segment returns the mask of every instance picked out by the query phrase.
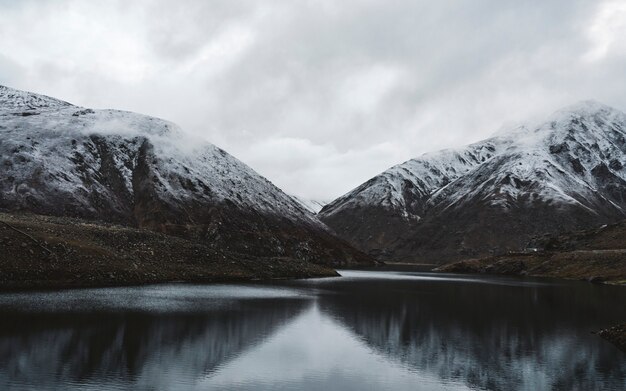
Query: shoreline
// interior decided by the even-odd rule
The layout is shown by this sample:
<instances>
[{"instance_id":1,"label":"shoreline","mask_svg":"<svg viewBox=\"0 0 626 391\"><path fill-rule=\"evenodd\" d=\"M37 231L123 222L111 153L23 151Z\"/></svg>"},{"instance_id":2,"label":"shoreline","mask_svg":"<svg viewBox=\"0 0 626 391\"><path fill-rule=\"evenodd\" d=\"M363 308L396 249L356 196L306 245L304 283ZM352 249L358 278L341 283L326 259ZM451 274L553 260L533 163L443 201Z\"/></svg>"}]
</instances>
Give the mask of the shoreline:
<instances>
[{"instance_id":1,"label":"shoreline","mask_svg":"<svg viewBox=\"0 0 626 391\"><path fill-rule=\"evenodd\" d=\"M73 282L52 281L44 280L23 281L12 285L11 283L0 285L0 294L9 293L21 293L69 290L111 288L136 287L140 287L153 285L174 284L221 284L262 283L274 281L286 281L321 278L336 278L341 276L337 271L333 270L326 273L275 277L259 278L253 276L249 277L225 276L221 277L188 279L184 280L176 279L152 280L138 281L108 281L96 282L92 284L84 284Z\"/></svg>"},{"instance_id":2,"label":"shoreline","mask_svg":"<svg viewBox=\"0 0 626 391\"><path fill-rule=\"evenodd\" d=\"M616 278L610 277L606 279L595 274L583 275L572 275L560 273L556 270L548 270L540 273L536 271L528 272L527 268L518 264L508 265L508 260L499 264L497 268L491 266L495 263L492 258L484 259L471 259L463 260L441 265L428 263L390 262L386 262L382 265L359 267L357 269L370 270L378 270L388 267L415 267L420 272L445 273L472 275L482 275L539 278L552 279L567 281L577 281L616 286L626 286L626 277L619 276ZM432 265L432 269L423 269ZM614 269L609 269L608 272L612 273ZM542 265L548 269L547 265ZM498 257L499 260L504 257Z\"/></svg>"},{"instance_id":3,"label":"shoreline","mask_svg":"<svg viewBox=\"0 0 626 391\"><path fill-rule=\"evenodd\" d=\"M439 266L432 271L441 272L469 274L508 275L509 276L552 278L583 281L619 286L626 286L626 258L622 251L604 252L588 251L551 252L528 254L514 254L484 258L463 260Z\"/></svg>"}]
</instances>

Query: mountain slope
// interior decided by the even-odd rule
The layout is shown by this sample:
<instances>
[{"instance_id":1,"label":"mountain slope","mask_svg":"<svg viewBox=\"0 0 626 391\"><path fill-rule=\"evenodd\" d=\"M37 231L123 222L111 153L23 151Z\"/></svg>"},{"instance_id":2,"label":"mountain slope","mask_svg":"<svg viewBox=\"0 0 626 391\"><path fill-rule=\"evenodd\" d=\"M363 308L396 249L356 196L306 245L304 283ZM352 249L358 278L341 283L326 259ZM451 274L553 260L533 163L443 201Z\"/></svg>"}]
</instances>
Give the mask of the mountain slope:
<instances>
[{"instance_id":1,"label":"mountain slope","mask_svg":"<svg viewBox=\"0 0 626 391\"><path fill-rule=\"evenodd\" d=\"M212 247L258 257L284 257L327 264L340 264L369 259L329 233L327 229L312 213L243 163L211 144L189 137L175 125L164 120L124 111L86 109L53 98L0 86L0 209L7 211L25 211L41 214L101 221L148 229L199 241Z\"/></svg>"},{"instance_id":2,"label":"mountain slope","mask_svg":"<svg viewBox=\"0 0 626 391\"><path fill-rule=\"evenodd\" d=\"M122 285L135 285L173 281L198 282L237 281L256 279L318 277L338 275L332 268L292 257L267 256L231 251L207 241L186 239L149 230L111 224L105 224L77 219L29 214L0 212L0 290L47 289Z\"/></svg>"},{"instance_id":3,"label":"mountain slope","mask_svg":"<svg viewBox=\"0 0 626 391\"><path fill-rule=\"evenodd\" d=\"M583 102L558 111L540 123L523 125L500 132L491 138L457 150L448 150L427 154L391 168L328 205L318 215L341 236L360 248L385 260L422 261L440 262L484 254L498 253L524 248L529 239L536 234L559 232L617 221L626 217L626 171L622 168L626 162L626 114L596 102Z\"/></svg>"}]
</instances>

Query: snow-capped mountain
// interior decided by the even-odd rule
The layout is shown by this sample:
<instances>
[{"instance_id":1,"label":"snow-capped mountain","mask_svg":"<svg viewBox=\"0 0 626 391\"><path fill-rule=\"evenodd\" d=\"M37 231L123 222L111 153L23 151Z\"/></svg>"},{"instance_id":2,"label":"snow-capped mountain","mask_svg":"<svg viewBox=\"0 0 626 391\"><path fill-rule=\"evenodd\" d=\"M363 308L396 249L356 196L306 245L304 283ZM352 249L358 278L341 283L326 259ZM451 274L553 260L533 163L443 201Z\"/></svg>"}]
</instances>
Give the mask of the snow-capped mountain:
<instances>
[{"instance_id":1,"label":"snow-capped mountain","mask_svg":"<svg viewBox=\"0 0 626 391\"><path fill-rule=\"evenodd\" d=\"M308 210L313 213L316 214L327 204L327 202L296 196L291 196L297 201Z\"/></svg>"},{"instance_id":2,"label":"snow-capped mountain","mask_svg":"<svg viewBox=\"0 0 626 391\"><path fill-rule=\"evenodd\" d=\"M164 120L125 111L88 109L49 97L0 86L0 209L12 211L21 210L44 214L120 223L203 240L243 252L248 251L260 256L294 256L323 262L342 262L360 254L327 233L327 228L311 213L299 203L237 159L210 143L192 138L174 124Z\"/></svg>"},{"instance_id":3,"label":"snow-capped mountain","mask_svg":"<svg viewBox=\"0 0 626 391\"><path fill-rule=\"evenodd\" d=\"M560 110L539 123L522 125L501 131L491 138L460 149L429 153L389 169L324 207L318 216L340 235L358 247L384 259L434 261L445 261L469 256L523 249L533 235L583 228L626 218L626 171L623 167L626 162L626 114L597 102L587 101Z\"/></svg>"}]
</instances>

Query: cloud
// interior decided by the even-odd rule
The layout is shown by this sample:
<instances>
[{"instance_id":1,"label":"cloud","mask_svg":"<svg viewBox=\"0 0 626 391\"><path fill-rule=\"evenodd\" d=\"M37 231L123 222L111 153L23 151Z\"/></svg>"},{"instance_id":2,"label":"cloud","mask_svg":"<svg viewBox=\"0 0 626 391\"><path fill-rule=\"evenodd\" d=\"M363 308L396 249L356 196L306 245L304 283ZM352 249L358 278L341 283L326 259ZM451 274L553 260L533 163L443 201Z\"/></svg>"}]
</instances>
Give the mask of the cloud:
<instances>
[{"instance_id":1,"label":"cloud","mask_svg":"<svg viewBox=\"0 0 626 391\"><path fill-rule=\"evenodd\" d=\"M363 176L368 177L374 176L380 171L380 167L387 167L398 163L397 157L409 153L404 147L389 143L376 144L365 148L340 151L331 142L322 144L315 144L308 139L284 137L286 138L274 138L240 147L235 151L235 155L245 156L245 162L262 174L272 179L275 183L282 184L283 190L290 194L305 194L312 199L323 201L331 201L333 192L348 190L359 185Z\"/></svg>"},{"instance_id":2,"label":"cloud","mask_svg":"<svg viewBox=\"0 0 626 391\"><path fill-rule=\"evenodd\" d=\"M591 43L591 47L584 57L589 61L597 61L603 59L611 52L618 54L624 55L626 48L626 15L626 3L619 0L612 0L601 3L590 23L587 34Z\"/></svg>"},{"instance_id":3,"label":"cloud","mask_svg":"<svg viewBox=\"0 0 626 391\"><path fill-rule=\"evenodd\" d=\"M626 17L622 1L560 0L538 3L507 0L376 1L250 0L180 1L153 0L92 2L63 0L49 1L0 2L0 83L40 92L86 106L120 108L165 118L229 151L287 191L306 197L332 199L394 164L431 150L465 144L489 136L503 124L548 112L579 100L592 98L626 110L623 70L626 66Z\"/></svg>"}]
</instances>

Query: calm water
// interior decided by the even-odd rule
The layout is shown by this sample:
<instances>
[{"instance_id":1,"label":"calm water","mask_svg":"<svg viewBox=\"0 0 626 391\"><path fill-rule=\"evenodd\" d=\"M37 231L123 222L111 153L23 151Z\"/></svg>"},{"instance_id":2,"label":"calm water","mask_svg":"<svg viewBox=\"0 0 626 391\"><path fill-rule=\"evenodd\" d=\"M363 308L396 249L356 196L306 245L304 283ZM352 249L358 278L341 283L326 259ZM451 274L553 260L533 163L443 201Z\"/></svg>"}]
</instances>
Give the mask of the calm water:
<instances>
[{"instance_id":1,"label":"calm water","mask_svg":"<svg viewBox=\"0 0 626 391\"><path fill-rule=\"evenodd\" d=\"M626 390L626 354L589 332L626 320L626 288L599 286L583 283L431 274L427 273L344 271L342 278L263 284L213 285L173 285L0 295L0 390L290 390L540 390L544 389L583 390Z\"/></svg>"}]
</instances>

